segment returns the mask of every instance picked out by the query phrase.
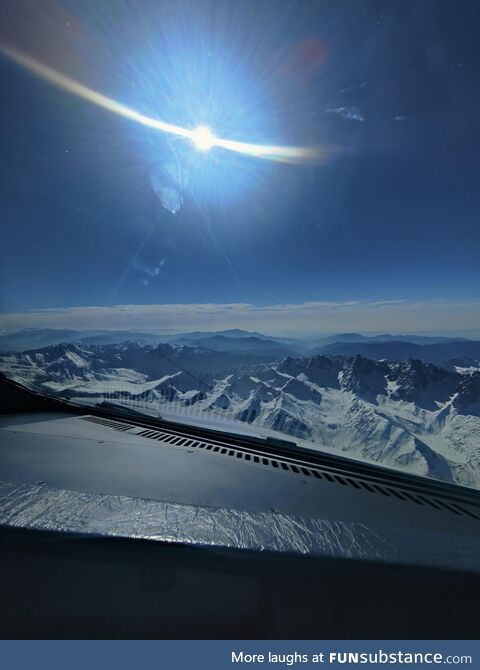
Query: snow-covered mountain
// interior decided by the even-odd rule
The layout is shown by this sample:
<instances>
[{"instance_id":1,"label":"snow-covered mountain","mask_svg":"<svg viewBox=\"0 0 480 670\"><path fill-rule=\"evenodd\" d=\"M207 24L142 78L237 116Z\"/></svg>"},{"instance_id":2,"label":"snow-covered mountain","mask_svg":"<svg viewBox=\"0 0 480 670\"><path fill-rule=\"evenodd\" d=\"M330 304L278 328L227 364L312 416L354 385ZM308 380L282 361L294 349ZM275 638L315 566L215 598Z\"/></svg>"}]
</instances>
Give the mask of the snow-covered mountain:
<instances>
[{"instance_id":1,"label":"snow-covered mountain","mask_svg":"<svg viewBox=\"0 0 480 670\"><path fill-rule=\"evenodd\" d=\"M238 361L238 354L178 345L144 345L125 341L121 344L97 345L62 344L23 353L11 353L0 356L0 367L9 376L36 388L87 403L112 400L155 414L182 414L247 425L262 433L288 436L299 444L419 474L480 488L480 371L459 366L448 369L413 359L398 361L374 360L360 356L340 356L286 357L279 361L261 362L248 356Z\"/></svg>"},{"instance_id":2,"label":"snow-covered mountain","mask_svg":"<svg viewBox=\"0 0 480 670\"><path fill-rule=\"evenodd\" d=\"M413 358L451 368L454 360L464 367L475 367L480 369L480 342L459 337L414 335L367 335L356 333L342 333L320 338L290 338L266 335L259 332L236 329L228 329L217 331L166 332L156 331L147 332L114 330L93 330L37 329L33 328L0 333L0 352L24 352L57 344L74 343L81 346L119 344L129 341L155 346L161 343L203 348L215 351L262 356L264 360L278 360L289 355L300 356L331 355L354 356L358 354L374 359L402 360L406 358Z\"/></svg>"}]
</instances>

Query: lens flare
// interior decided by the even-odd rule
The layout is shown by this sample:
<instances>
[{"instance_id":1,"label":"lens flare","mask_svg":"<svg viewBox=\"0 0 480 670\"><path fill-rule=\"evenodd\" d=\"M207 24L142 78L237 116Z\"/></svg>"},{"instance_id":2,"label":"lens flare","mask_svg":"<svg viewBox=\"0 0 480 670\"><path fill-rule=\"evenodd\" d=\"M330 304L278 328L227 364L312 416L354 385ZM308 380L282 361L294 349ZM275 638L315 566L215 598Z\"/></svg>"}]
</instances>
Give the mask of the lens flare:
<instances>
[{"instance_id":1,"label":"lens flare","mask_svg":"<svg viewBox=\"0 0 480 670\"><path fill-rule=\"evenodd\" d=\"M129 107L65 75L20 51L0 43L0 52L18 65L26 69L33 74L58 87L97 106L123 117L165 133L189 139L199 151L208 151L214 147L219 147L234 152L258 158L267 159L283 162L301 163L306 162L317 162L327 155L328 150L320 147L295 147L254 144L216 137L208 127L200 126L194 129L189 129L162 121L158 119L144 115Z\"/></svg>"}]
</instances>

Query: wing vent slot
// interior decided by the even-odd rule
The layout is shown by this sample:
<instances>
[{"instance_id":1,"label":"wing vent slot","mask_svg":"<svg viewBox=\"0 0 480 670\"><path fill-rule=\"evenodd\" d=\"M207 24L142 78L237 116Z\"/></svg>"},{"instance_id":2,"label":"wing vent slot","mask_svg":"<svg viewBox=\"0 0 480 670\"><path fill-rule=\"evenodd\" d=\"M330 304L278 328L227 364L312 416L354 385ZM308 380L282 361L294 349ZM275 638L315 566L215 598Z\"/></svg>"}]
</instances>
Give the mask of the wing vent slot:
<instances>
[{"instance_id":1,"label":"wing vent slot","mask_svg":"<svg viewBox=\"0 0 480 670\"><path fill-rule=\"evenodd\" d=\"M113 429L121 432L125 432L130 430L134 427L132 425L100 417L89 416L87 417L80 417L81 419L109 427Z\"/></svg>"},{"instance_id":2,"label":"wing vent slot","mask_svg":"<svg viewBox=\"0 0 480 670\"><path fill-rule=\"evenodd\" d=\"M350 473L348 477L337 474L331 470L308 466L303 462L292 462L259 453L255 455L245 449L233 447L229 445L212 443L187 437L164 430L145 429L118 421L92 416L85 416L80 418L124 432L135 429L135 436L156 440L174 446L203 449L222 456L234 457L240 460L306 477L310 477L351 488L363 490L373 494L379 494L405 502L412 502L420 506L428 506L438 511L447 512L480 520L480 516L458 504L452 501L447 502L426 494L408 491L400 485L394 488L391 483L387 486L380 485L370 480L366 481L360 477L353 478Z\"/></svg>"}]
</instances>

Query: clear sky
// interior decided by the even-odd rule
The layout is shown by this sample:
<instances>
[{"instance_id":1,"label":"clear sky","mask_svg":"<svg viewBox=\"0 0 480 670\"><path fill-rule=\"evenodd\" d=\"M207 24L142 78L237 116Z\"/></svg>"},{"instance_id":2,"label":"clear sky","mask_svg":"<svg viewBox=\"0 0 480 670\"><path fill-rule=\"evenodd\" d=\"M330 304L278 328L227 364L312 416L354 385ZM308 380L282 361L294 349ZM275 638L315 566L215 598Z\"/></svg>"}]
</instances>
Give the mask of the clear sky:
<instances>
[{"instance_id":1,"label":"clear sky","mask_svg":"<svg viewBox=\"0 0 480 670\"><path fill-rule=\"evenodd\" d=\"M455 2L439 0L230 1L156 2L19 0L0 9L0 44L7 44L143 114L190 128L205 124L222 137L249 142L322 148L322 160L295 165L239 155L217 148L201 153L187 140L166 135L101 109L36 77L5 56L0 56L1 102L0 243L0 312L18 315L0 319L0 326L65 325L78 308L105 308L102 326L118 311L117 305L189 305L185 308L136 310L118 326L175 328L180 327L252 327L289 332L348 330L444 331L480 329L480 92L478 87L480 6L477 0ZM76 312L75 327L91 327L91 311ZM284 309L281 323L270 315ZM262 319L245 319L246 310Z\"/></svg>"}]
</instances>

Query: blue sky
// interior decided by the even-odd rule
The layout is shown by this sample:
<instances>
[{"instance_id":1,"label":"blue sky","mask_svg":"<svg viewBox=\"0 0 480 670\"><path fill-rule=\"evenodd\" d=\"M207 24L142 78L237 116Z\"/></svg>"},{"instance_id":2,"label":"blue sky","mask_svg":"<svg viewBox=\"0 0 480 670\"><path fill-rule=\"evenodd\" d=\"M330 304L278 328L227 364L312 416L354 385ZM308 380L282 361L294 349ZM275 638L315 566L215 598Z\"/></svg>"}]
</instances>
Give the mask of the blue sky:
<instances>
[{"instance_id":1,"label":"blue sky","mask_svg":"<svg viewBox=\"0 0 480 670\"><path fill-rule=\"evenodd\" d=\"M285 164L234 155L217 148L203 155L183 140L173 139L101 110L31 75L4 57L0 57L0 72L4 93L0 110L1 153L0 212L2 223L0 254L0 311L17 317L3 317L4 327L41 324L43 317L24 319L23 313L55 308L59 327L80 307L108 308L111 319L115 305L188 305L197 315L196 305L247 305L268 324L269 313L284 307L282 326L271 323L271 330L369 330L370 316L348 308L350 303L376 305L375 330L479 330L480 242L480 113L478 31L480 11L477 1L371 2L193 2L173 3L113 1L89 4L73 1L56 3L27 3L24 12L16 2L0 11L0 42L15 46L84 83L144 113L189 127L206 124L223 136L244 141L325 147L327 157L318 164ZM300 323L302 311L290 306L316 303L318 311L308 328ZM349 318L330 321L323 304L342 305ZM250 324L240 306L234 310L239 328ZM404 307L394 318L385 304L401 300ZM146 308L141 321L132 315L131 327L145 326ZM212 324L211 314L205 323L196 320L192 327Z\"/></svg>"}]
</instances>

